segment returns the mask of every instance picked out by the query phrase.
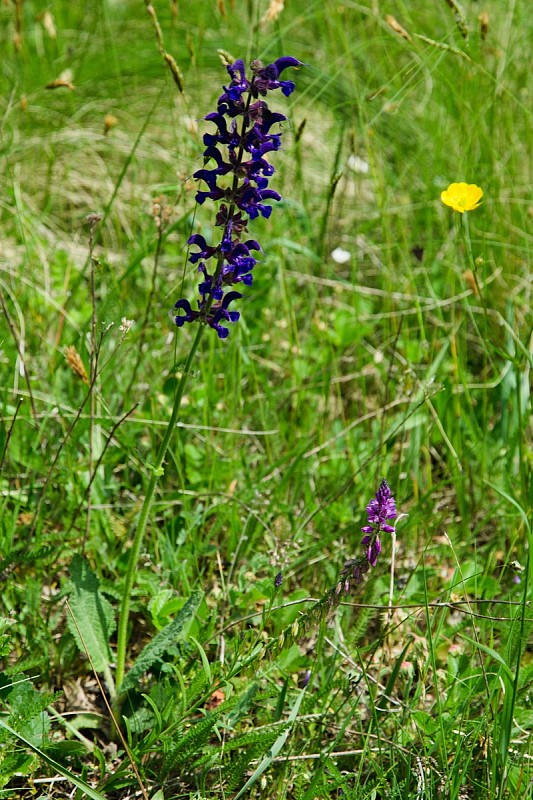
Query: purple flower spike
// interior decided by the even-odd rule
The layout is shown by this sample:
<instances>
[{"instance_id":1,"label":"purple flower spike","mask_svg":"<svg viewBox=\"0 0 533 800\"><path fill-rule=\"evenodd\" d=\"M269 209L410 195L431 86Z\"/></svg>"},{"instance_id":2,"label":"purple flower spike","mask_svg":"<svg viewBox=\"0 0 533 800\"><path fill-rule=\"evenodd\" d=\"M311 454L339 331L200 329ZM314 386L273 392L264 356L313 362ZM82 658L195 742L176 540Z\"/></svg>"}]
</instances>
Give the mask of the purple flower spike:
<instances>
[{"instance_id":1,"label":"purple flower spike","mask_svg":"<svg viewBox=\"0 0 533 800\"><path fill-rule=\"evenodd\" d=\"M381 551L382 547L379 535L382 532L394 533L395 528L385 521L397 517L396 505L389 486L384 478L377 491L375 497L369 503L366 508L368 520L368 524L360 528L365 535L362 540L362 544L365 549L365 557L372 568L376 566L378 556Z\"/></svg>"},{"instance_id":2,"label":"purple flower spike","mask_svg":"<svg viewBox=\"0 0 533 800\"><path fill-rule=\"evenodd\" d=\"M288 97L296 87L292 81L280 80L280 74L289 68L302 66L301 62L290 56L284 56L265 66L259 60L251 63L251 76L247 78L245 62L239 59L227 67L230 81L219 98L216 111L208 113L203 119L214 124L215 131L204 134L203 165L192 176L206 185L196 193L196 201L200 206L209 200L220 203L214 225L223 228L219 244L210 246L202 234L192 234L187 243L200 249L189 254L188 259L191 264L197 264L202 277L199 288L198 311L193 311L188 300L179 300L174 307L182 314L172 314L176 325L181 328L186 323L198 321L213 328L222 340L230 334L223 322L237 322L240 313L228 309L229 304L243 295L230 289L238 284L249 286L254 282L252 272L258 261L249 251L263 252L257 241L245 238L248 222L260 216L269 219L273 209L267 201L280 201L282 196L267 187L275 170L266 157L280 148L282 132L277 127L287 119L283 114L271 111L263 98L271 91L278 89Z\"/></svg>"},{"instance_id":3,"label":"purple flower spike","mask_svg":"<svg viewBox=\"0 0 533 800\"><path fill-rule=\"evenodd\" d=\"M362 526L361 531L365 534L361 542L363 549L363 555L347 561L341 573L341 580L336 588L337 595L342 591L349 592L351 585L359 585L363 579L363 575L371 568L375 567L382 548L380 533L394 533L395 528L386 521L396 519L397 513L396 504L387 481L383 480L375 496L367 506L368 524Z\"/></svg>"},{"instance_id":4,"label":"purple flower spike","mask_svg":"<svg viewBox=\"0 0 533 800\"><path fill-rule=\"evenodd\" d=\"M392 496L390 488L386 480L383 480L374 498L370 502L367 507L368 520L370 524L382 524L388 519L393 519L397 516L395 500Z\"/></svg>"}]
</instances>

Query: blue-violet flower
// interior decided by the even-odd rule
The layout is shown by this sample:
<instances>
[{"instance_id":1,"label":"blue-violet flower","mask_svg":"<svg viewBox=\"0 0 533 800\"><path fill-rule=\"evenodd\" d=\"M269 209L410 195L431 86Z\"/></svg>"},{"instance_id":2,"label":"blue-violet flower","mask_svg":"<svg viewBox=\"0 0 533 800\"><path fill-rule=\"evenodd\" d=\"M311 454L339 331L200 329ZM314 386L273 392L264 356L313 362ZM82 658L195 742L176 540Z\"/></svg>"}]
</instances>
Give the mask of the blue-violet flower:
<instances>
[{"instance_id":1,"label":"blue-violet flower","mask_svg":"<svg viewBox=\"0 0 533 800\"><path fill-rule=\"evenodd\" d=\"M250 65L252 77L248 79L244 62L240 58L227 68L231 81L218 100L216 111L206 115L204 119L215 124L215 133L204 133L204 166L192 175L204 182L208 190L198 190L195 201L201 205L208 199L220 203L214 224L223 229L220 243L215 246L209 245L201 234L192 234L187 243L200 249L189 254L189 262L197 265L202 278L199 288L198 310L193 310L188 300L182 298L175 304L172 315L177 326L181 327L188 322L200 322L213 328L221 339L228 337L229 329L220 323L238 321L239 312L228 310L229 304L243 295L227 289L240 283L250 287L253 280L252 272L257 262L255 254L262 251L259 243L253 239L241 240L247 229L247 222L261 216L269 218L273 209L269 201L281 201L281 195L267 187L274 169L265 156L280 148L282 132L272 132L272 127L286 120L283 114L271 111L263 98L270 91L280 88L284 95L289 96L296 86L292 81L279 79L286 68L301 66L301 61L287 55L266 66L255 60Z\"/></svg>"}]
</instances>

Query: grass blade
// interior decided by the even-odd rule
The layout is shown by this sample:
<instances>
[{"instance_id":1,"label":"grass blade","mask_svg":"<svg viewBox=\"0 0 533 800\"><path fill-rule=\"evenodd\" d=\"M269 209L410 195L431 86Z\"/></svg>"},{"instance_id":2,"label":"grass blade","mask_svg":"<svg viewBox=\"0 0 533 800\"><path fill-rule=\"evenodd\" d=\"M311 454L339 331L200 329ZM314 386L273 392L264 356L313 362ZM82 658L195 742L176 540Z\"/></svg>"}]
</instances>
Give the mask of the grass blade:
<instances>
[{"instance_id":1,"label":"grass blade","mask_svg":"<svg viewBox=\"0 0 533 800\"><path fill-rule=\"evenodd\" d=\"M107 800L102 794L92 788L82 780L61 765L33 744L27 739L8 725L0 718L0 725L8 732L19 740L23 744L34 752L44 762L61 775L69 780L81 791L93 800Z\"/></svg>"}]
</instances>

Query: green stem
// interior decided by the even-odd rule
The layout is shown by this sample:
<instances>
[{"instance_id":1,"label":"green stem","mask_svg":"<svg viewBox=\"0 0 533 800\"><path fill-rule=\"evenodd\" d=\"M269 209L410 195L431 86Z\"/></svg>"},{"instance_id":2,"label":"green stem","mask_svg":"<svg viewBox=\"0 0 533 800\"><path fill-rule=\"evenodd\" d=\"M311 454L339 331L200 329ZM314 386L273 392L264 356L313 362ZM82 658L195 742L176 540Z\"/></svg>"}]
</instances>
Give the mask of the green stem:
<instances>
[{"instance_id":1,"label":"green stem","mask_svg":"<svg viewBox=\"0 0 533 800\"><path fill-rule=\"evenodd\" d=\"M128 639L128 625L132 592L141 546L158 480L163 473L163 464L177 420L190 368L203 331L204 325L200 323L198 330L190 351L175 395L172 413L154 463L151 467L151 475L142 507L130 552L120 613L117 637L117 652L116 675L117 700L116 705L120 706L120 687L123 681L125 672L126 651ZM238 187L239 175L238 167L241 163L244 151L244 140L246 131L247 115L251 103L252 95L250 90L248 97L242 124L240 142L236 160L237 164L234 170L233 183L230 195L234 198ZM220 248L217 265L212 283L216 286L223 267L224 254ZM235 209L235 199L230 202L223 238L226 234ZM202 319L206 321L214 300L212 293L202 311Z\"/></svg>"},{"instance_id":2,"label":"green stem","mask_svg":"<svg viewBox=\"0 0 533 800\"><path fill-rule=\"evenodd\" d=\"M461 222L462 222L461 229L470 267L477 292L484 310L485 324L485 334L488 330L488 309L478 281L477 272L477 266L473 254L469 229L468 212L462 213ZM477 325L472 315L472 321L477 332L483 340ZM486 350L491 366L493 366L491 357Z\"/></svg>"},{"instance_id":3,"label":"green stem","mask_svg":"<svg viewBox=\"0 0 533 800\"><path fill-rule=\"evenodd\" d=\"M476 266L474 261L469 230L468 213L467 211L461 215L461 217L463 236L465 242L469 263L472 270L474 272Z\"/></svg>"},{"instance_id":4,"label":"green stem","mask_svg":"<svg viewBox=\"0 0 533 800\"><path fill-rule=\"evenodd\" d=\"M481 292L477 277L477 266L473 255L469 229L468 212L464 212L461 216L463 239L464 240L468 258L468 262L470 267L475 285L479 296L484 307L484 299Z\"/></svg>"},{"instance_id":5,"label":"green stem","mask_svg":"<svg viewBox=\"0 0 533 800\"><path fill-rule=\"evenodd\" d=\"M159 447L154 464L150 468L152 472L138 521L130 552L121 605L117 637L116 680L116 686L119 694L125 671L126 651L128 640L128 626L131 602L131 595L135 579L142 542L158 480L164 472L163 464L177 421L190 369L205 326L199 323L197 333L186 361L174 399L174 403L171 415L162 441Z\"/></svg>"}]
</instances>

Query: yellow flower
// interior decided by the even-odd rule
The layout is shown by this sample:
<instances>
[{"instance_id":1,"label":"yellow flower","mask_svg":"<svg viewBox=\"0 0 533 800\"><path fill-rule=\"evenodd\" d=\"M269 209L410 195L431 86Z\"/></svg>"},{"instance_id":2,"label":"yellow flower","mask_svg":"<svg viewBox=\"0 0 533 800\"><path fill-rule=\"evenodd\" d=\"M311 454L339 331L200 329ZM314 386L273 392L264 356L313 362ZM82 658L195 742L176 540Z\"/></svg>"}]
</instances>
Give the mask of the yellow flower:
<instances>
[{"instance_id":1,"label":"yellow flower","mask_svg":"<svg viewBox=\"0 0 533 800\"><path fill-rule=\"evenodd\" d=\"M466 211L471 211L476 209L480 204L481 199L483 195L483 190L475 184L469 184L462 182L450 184L447 189L441 193L441 199L443 203L462 214Z\"/></svg>"}]
</instances>

